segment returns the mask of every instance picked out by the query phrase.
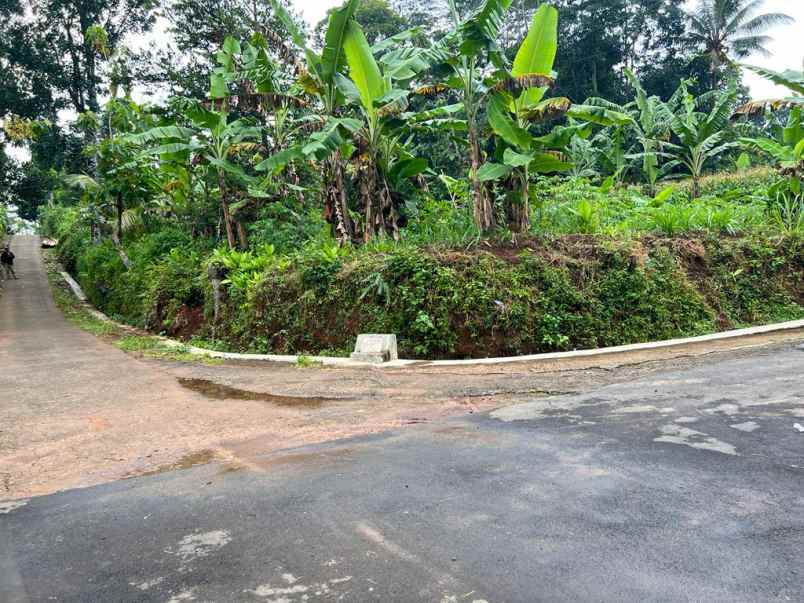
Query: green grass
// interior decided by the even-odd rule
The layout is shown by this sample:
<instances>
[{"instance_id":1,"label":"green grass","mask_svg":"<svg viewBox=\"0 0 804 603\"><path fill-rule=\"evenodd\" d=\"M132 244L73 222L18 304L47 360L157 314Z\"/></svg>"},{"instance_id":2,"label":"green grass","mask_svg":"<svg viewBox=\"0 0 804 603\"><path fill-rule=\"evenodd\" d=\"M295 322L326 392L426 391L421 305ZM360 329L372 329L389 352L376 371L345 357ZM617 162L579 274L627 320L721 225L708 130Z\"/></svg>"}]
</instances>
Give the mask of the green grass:
<instances>
[{"instance_id":1,"label":"green grass","mask_svg":"<svg viewBox=\"0 0 804 603\"><path fill-rule=\"evenodd\" d=\"M170 346L158 337L147 335L124 334L128 330L111 321L104 321L93 315L83 303L79 301L61 276L58 264L47 251L44 258L53 297L56 304L67 320L79 328L96 336L109 340L122 351L144 357L187 362L199 362L209 365L222 364L223 360L192 354L188 346Z\"/></svg>"},{"instance_id":2,"label":"green grass","mask_svg":"<svg viewBox=\"0 0 804 603\"><path fill-rule=\"evenodd\" d=\"M307 355L302 354L298 355L296 365L299 368L318 368L323 367L323 363L315 360Z\"/></svg>"},{"instance_id":3,"label":"green grass","mask_svg":"<svg viewBox=\"0 0 804 603\"><path fill-rule=\"evenodd\" d=\"M156 336L128 335L120 338L114 343L118 348L125 352L139 355L143 357L189 362L201 362L208 365L218 365L223 363L222 359L193 354L187 345L175 346L169 345L163 340Z\"/></svg>"}]
</instances>

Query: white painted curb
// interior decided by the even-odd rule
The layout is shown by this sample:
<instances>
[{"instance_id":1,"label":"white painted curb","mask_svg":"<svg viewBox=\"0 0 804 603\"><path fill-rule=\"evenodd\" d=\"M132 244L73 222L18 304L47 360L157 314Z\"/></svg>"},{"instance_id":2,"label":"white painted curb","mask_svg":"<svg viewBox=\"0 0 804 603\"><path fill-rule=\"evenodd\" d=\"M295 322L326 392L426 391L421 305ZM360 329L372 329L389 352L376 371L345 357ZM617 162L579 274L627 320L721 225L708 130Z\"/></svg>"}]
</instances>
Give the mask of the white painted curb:
<instances>
[{"instance_id":1,"label":"white painted curb","mask_svg":"<svg viewBox=\"0 0 804 603\"><path fill-rule=\"evenodd\" d=\"M507 357L460 360L397 360L381 364L361 362L347 358L318 356L305 358L326 366L379 368L395 368L415 365L421 367L440 367L507 364L521 362L528 362L596 357L654 350L671 349L675 347L731 340L760 335L787 331L804 330L804 319L721 332L709 335L585 350ZM180 348L196 355L229 360L298 363L299 356L295 355L252 354L221 352L187 345L181 342L164 337L158 337L162 342L171 347ZM90 306L85 294L78 283L68 273L61 271L62 276L78 299L87 305L90 312L99 319L114 322L104 314Z\"/></svg>"}]
</instances>

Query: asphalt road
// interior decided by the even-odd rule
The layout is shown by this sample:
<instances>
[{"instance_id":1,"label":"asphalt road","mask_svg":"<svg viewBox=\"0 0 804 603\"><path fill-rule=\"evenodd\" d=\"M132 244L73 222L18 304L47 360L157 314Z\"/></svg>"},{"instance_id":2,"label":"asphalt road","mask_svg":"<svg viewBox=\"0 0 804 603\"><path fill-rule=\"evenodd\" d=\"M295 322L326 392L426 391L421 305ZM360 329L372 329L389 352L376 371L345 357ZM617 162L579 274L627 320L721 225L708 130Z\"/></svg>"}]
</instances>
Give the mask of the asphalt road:
<instances>
[{"instance_id":1,"label":"asphalt road","mask_svg":"<svg viewBox=\"0 0 804 603\"><path fill-rule=\"evenodd\" d=\"M591 393L538 399L484 414L253 458L247 467L216 463L6 504L0 514L0 601L273 601L433 601L440 602L621 601L804 601L804 434L793 426L804 423L804 352L790 345L599 389Z\"/></svg>"}]
</instances>

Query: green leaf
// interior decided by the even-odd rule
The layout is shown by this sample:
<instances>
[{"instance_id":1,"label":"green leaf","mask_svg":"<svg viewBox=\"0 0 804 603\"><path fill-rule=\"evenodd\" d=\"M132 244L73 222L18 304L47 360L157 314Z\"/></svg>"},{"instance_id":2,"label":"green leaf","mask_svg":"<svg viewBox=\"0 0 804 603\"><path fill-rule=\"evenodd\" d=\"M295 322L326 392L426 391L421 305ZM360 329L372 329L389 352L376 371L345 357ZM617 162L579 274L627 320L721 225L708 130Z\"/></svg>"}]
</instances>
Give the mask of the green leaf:
<instances>
[{"instance_id":1,"label":"green leaf","mask_svg":"<svg viewBox=\"0 0 804 603\"><path fill-rule=\"evenodd\" d=\"M155 155L175 154L195 150L199 148L198 145L186 143L168 143L151 148L146 151L148 154Z\"/></svg>"},{"instance_id":2,"label":"green leaf","mask_svg":"<svg viewBox=\"0 0 804 603\"><path fill-rule=\"evenodd\" d=\"M171 126L163 126L152 128L141 133L128 135L124 137L125 141L140 145L168 139L175 139L184 140L189 139L193 132L191 129L175 125Z\"/></svg>"},{"instance_id":3,"label":"green leaf","mask_svg":"<svg viewBox=\"0 0 804 603\"><path fill-rule=\"evenodd\" d=\"M360 25L356 21L350 20L347 26L343 42L343 50L349 66L350 77L359 91L362 103L365 109L371 114L374 110L374 103L386 93L385 83Z\"/></svg>"},{"instance_id":4,"label":"green leaf","mask_svg":"<svg viewBox=\"0 0 804 603\"><path fill-rule=\"evenodd\" d=\"M460 27L461 38L460 51L464 56L475 56L482 48L497 47L500 30L512 0L485 0L484 4L468 19Z\"/></svg>"},{"instance_id":5,"label":"green leaf","mask_svg":"<svg viewBox=\"0 0 804 603\"><path fill-rule=\"evenodd\" d=\"M498 180L510 174L513 168L507 165L492 163L484 163L478 170L478 179L482 182Z\"/></svg>"},{"instance_id":6,"label":"green leaf","mask_svg":"<svg viewBox=\"0 0 804 603\"><path fill-rule=\"evenodd\" d=\"M672 196L675 191L675 185L670 185L658 193L654 198L655 204L662 204L669 200Z\"/></svg>"},{"instance_id":7,"label":"green leaf","mask_svg":"<svg viewBox=\"0 0 804 603\"><path fill-rule=\"evenodd\" d=\"M557 39L558 11L553 7L547 4L542 4L533 16L527 36L520 47L515 57L511 73L515 78L532 74L551 75L557 50ZM547 88L533 88L524 92L518 101L522 108L529 107L540 102Z\"/></svg>"},{"instance_id":8,"label":"green leaf","mask_svg":"<svg viewBox=\"0 0 804 603\"><path fill-rule=\"evenodd\" d=\"M759 67L747 65L742 65L747 68L778 85L786 87L796 93L804 95L804 72L800 72L790 70L782 73Z\"/></svg>"},{"instance_id":9,"label":"green leaf","mask_svg":"<svg viewBox=\"0 0 804 603\"><path fill-rule=\"evenodd\" d=\"M423 111L416 113L406 113L401 116L410 122L421 122L440 117L447 117L464 110L464 103L455 103L457 104L445 105L429 110Z\"/></svg>"},{"instance_id":10,"label":"green leaf","mask_svg":"<svg viewBox=\"0 0 804 603\"><path fill-rule=\"evenodd\" d=\"M361 95L354 82L347 77L339 73L335 73L335 82L338 89L349 102L361 103Z\"/></svg>"},{"instance_id":11,"label":"green leaf","mask_svg":"<svg viewBox=\"0 0 804 603\"><path fill-rule=\"evenodd\" d=\"M226 83L225 75L221 72L215 71L210 76L210 90L209 94L211 99L220 99L228 96L228 89Z\"/></svg>"},{"instance_id":12,"label":"green leaf","mask_svg":"<svg viewBox=\"0 0 804 603\"><path fill-rule=\"evenodd\" d=\"M232 175L245 182L249 182L254 180L253 177L249 176L241 167L225 160L219 159L210 155L205 155L205 157L210 164Z\"/></svg>"},{"instance_id":13,"label":"green leaf","mask_svg":"<svg viewBox=\"0 0 804 603\"><path fill-rule=\"evenodd\" d=\"M535 156L534 154L529 154L519 153L510 148L506 148L503 155L503 161L506 165L514 167L520 167L528 165L532 162Z\"/></svg>"},{"instance_id":14,"label":"green leaf","mask_svg":"<svg viewBox=\"0 0 804 603\"><path fill-rule=\"evenodd\" d=\"M408 80L413 78L418 74L424 71L429 67L429 63L425 49L405 47L393 50L382 56L379 61L383 66L383 72L388 76L395 80Z\"/></svg>"},{"instance_id":15,"label":"green leaf","mask_svg":"<svg viewBox=\"0 0 804 603\"><path fill-rule=\"evenodd\" d=\"M417 157L396 162L391 169L389 175L392 181L397 184L406 179L418 175L426 170L428 163L426 159L421 157Z\"/></svg>"},{"instance_id":16,"label":"green leaf","mask_svg":"<svg viewBox=\"0 0 804 603\"><path fill-rule=\"evenodd\" d=\"M260 171L265 171L275 175L282 171L287 164L304 157L301 146L296 145L273 155L269 157L255 166L255 170Z\"/></svg>"},{"instance_id":17,"label":"green leaf","mask_svg":"<svg viewBox=\"0 0 804 603\"><path fill-rule=\"evenodd\" d=\"M510 145L517 147L522 150L526 150L530 148L532 140L531 135L525 130L519 127L514 121L508 110L509 103L505 95L501 93L496 93L490 97L488 104L488 122L494 132Z\"/></svg>"},{"instance_id":18,"label":"green leaf","mask_svg":"<svg viewBox=\"0 0 804 603\"><path fill-rule=\"evenodd\" d=\"M602 107L593 105L574 105L568 110L568 115L572 118L605 126L618 125L625 125L633 122L633 119L627 114Z\"/></svg>"},{"instance_id":19,"label":"green leaf","mask_svg":"<svg viewBox=\"0 0 804 603\"><path fill-rule=\"evenodd\" d=\"M306 36L303 31L298 25L295 20L288 12L280 0L270 0L271 6L274 12L290 35L295 45L301 48L306 47Z\"/></svg>"},{"instance_id":20,"label":"green leaf","mask_svg":"<svg viewBox=\"0 0 804 603\"><path fill-rule=\"evenodd\" d=\"M786 126L783 130L783 142L788 145L794 146L804 138L804 128L802 128L801 119L801 107L795 107L791 109Z\"/></svg>"},{"instance_id":21,"label":"green leaf","mask_svg":"<svg viewBox=\"0 0 804 603\"><path fill-rule=\"evenodd\" d=\"M417 26L391 36L373 45L371 48L372 53L376 55L389 49L394 48L405 42L419 37L423 32L422 28Z\"/></svg>"},{"instance_id":22,"label":"green leaf","mask_svg":"<svg viewBox=\"0 0 804 603\"><path fill-rule=\"evenodd\" d=\"M572 164L564 161L549 153L538 153L530 165L530 170L536 173L550 173L566 171L572 168Z\"/></svg>"},{"instance_id":23,"label":"green leaf","mask_svg":"<svg viewBox=\"0 0 804 603\"><path fill-rule=\"evenodd\" d=\"M615 176L611 175L604 180L598 188L598 192L605 194L609 192L613 188L615 181Z\"/></svg>"},{"instance_id":24,"label":"green leaf","mask_svg":"<svg viewBox=\"0 0 804 603\"><path fill-rule=\"evenodd\" d=\"M325 43L321 58L321 74L323 81L332 82L335 73L339 72L345 61L343 45L349 25L359 4L360 0L347 0L343 6L333 11L330 15L325 36Z\"/></svg>"},{"instance_id":25,"label":"green leaf","mask_svg":"<svg viewBox=\"0 0 804 603\"><path fill-rule=\"evenodd\" d=\"M778 161L786 161L792 158L789 148L771 139L765 138L756 139L746 138L741 138L740 141L743 144L758 148L771 156Z\"/></svg>"},{"instance_id":26,"label":"green leaf","mask_svg":"<svg viewBox=\"0 0 804 603\"><path fill-rule=\"evenodd\" d=\"M794 156L796 160L800 160L804 159L804 139L798 142L798 143L794 149Z\"/></svg>"}]
</instances>

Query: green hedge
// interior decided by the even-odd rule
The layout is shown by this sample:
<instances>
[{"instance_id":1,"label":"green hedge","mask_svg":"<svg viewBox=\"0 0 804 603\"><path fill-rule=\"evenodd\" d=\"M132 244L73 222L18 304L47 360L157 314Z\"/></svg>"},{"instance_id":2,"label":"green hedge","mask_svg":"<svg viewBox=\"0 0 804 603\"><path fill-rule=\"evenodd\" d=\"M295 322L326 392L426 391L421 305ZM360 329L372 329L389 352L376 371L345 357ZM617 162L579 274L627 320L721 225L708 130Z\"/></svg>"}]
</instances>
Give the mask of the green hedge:
<instances>
[{"instance_id":1,"label":"green hedge","mask_svg":"<svg viewBox=\"0 0 804 603\"><path fill-rule=\"evenodd\" d=\"M133 266L127 271L112 243L91 244L87 230L78 228L63 239L59 249L63 263L76 274L94 304L119 319L160 332L202 337L228 349L278 353L347 354L359 332L389 332L398 334L401 355L412 358L454 358L511 355L606 346L703 334L745 325L804 318L804 244L800 237L714 236L664 238L651 235L625 242L602 236L571 236L521 241L515 249L509 244L481 245L472 250L435 251L407 245L352 251L323 248L281 257L268 247L253 255L221 252L212 258L229 258L230 270L224 288L222 312L217 325L213 325L213 301L205 269L210 255L177 230L143 235L126 247Z\"/></svg>"},{"instance_id":2,"label":"green hedge","mask_svg":"<svg viewBox=\"0 0 804 603\"><path fill-rule=\"evenodd\" d=\"M322 262L302 261L281 271L269 272L247 298L230 298L218 335L237 348L281 353L326 351L346 354L359 332L396 332L402 355L413 358L443 358L512 355L613 345L703 334L735 326L804 317L802 282L802 242L786 239L764 242L748 239L646 239L627 244L604 239L572 237L545 244L540 250L501 254L486 252L433 254L407 248L381 256L361 254L348 261Z\"/></svg>"}]
</instances>

